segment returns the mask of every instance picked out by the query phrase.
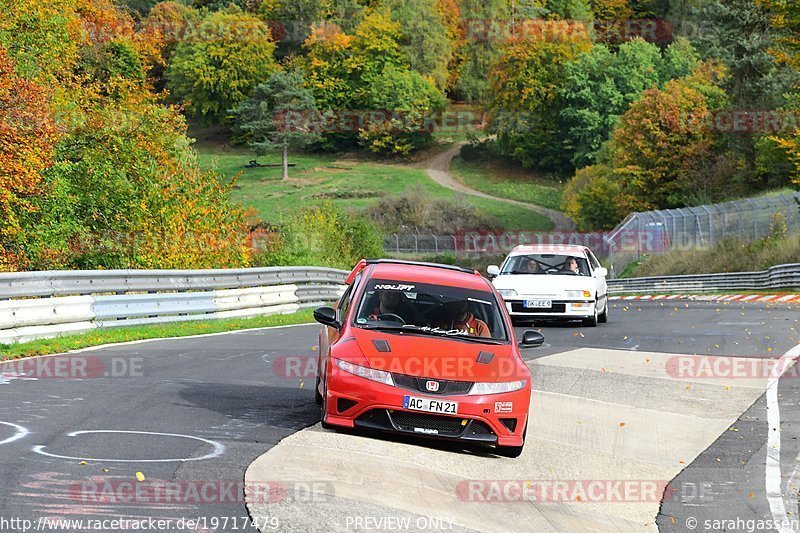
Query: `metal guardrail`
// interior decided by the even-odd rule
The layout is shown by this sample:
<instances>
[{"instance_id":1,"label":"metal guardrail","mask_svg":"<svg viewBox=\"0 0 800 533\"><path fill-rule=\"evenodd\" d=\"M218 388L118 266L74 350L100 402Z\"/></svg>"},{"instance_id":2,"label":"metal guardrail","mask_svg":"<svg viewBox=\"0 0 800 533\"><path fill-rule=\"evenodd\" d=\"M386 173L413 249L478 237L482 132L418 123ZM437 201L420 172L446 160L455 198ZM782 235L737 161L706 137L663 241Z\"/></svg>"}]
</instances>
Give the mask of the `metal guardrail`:
<instances>
[{"instance_id":1,"label":"metal guardrail","mask_svg":"<svg viewBox=\"0 0 800 533\"><path fill-rule=\"evenodd\" d=\"M255 269L209 270L149 270L67 271L0 273L0 344L8 344L98 328L286 313L338 299L342 292L347 272L333 269L310 267L272 267Z\"/></svg>"},{"instance_id":2,"label":"metal guardrail","mask_svg":"<svg viewBox=\"0 0 800 533\"><path fill-rule=\"evenodd\" d=\"M800 264L777 265L767 270L758 272L726 273L621 279L608 281L608 294L645 293L706 293L720 291L762 290L795 289L800 287Z\"/></svg>"}]
</instances>

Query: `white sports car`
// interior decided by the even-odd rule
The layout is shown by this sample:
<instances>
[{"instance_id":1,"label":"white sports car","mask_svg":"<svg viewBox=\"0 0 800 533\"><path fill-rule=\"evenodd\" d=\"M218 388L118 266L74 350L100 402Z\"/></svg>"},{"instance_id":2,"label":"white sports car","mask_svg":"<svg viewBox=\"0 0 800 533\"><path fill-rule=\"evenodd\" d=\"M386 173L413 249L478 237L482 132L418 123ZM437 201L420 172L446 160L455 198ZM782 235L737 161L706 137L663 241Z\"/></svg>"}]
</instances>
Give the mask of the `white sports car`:
<instances>
[{"instance_id":1,"label":"white sports car","mask_svg":"<svg viewBox=\"0 0 800 533\"><path fill-rule=\"evenodd\" d=\"M506 258L501 267L494 265L488 267L487 272L505 302L512 320L516 322L539 320L581 320L584 326L595 326L608 321L608 304L606 278L607 270L601 266L591 250L585 246L563 245L528 245L515 247Z\"/></svg>"}]
</instances>

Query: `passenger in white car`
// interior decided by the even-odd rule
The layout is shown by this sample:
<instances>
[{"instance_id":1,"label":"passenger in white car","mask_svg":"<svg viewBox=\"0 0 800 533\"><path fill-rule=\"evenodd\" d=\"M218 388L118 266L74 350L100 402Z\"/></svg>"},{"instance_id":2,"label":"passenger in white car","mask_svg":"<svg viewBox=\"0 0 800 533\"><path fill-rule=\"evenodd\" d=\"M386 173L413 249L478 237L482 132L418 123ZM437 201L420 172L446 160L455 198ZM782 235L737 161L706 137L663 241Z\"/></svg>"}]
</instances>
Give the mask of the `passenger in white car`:
<instances>
[{"instance_id":1,"label":"passenger in white car","mask_svg":"<svg viewBox=\"0 0 800 533\"><path fill-rule=\"evenodd\" d=\"M576 274L580 275L581 273L580 269L579 269L577 260L573 257L569 257L562 266L562 271L570 271Z\"/></svg>"},{"instance_id":2,"label":"passenger in white car","mask_svg":"<svg viewBox=\"0 0 800 533\"><path fill-rule=\"evenodd\" d=\"M538 261L532 258L528 258L525 268L526 272L532 274L536 274L545 273L545 270L541 266Z\"/></svg>"}]
</instances>

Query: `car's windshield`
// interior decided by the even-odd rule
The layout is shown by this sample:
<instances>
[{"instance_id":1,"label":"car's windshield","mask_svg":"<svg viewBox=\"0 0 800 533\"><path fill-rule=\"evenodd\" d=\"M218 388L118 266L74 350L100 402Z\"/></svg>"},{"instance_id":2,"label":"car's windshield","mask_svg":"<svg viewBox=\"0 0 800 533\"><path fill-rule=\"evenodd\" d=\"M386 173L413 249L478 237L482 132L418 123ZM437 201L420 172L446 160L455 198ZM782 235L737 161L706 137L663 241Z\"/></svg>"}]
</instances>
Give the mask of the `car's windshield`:
<instances>
[{"instance_id":1,"label":"car's windshield","mask_svg":"<svg viewBox=\"0 0 800 533\"><path fill-rule=\"evenodd\" d=\"M355 319L356 325L365 328L381 328L425 334L464 338L482 338L505 342L508 337L496 299L492 292L455 287L389 280L372 279L368 283Z\"/></svg>"},{"instance_id":2,"label":"car's windshield","mask_svg":"<svg viewBox=\"0 0 800 533\"><path fill-rule=\"evenodd\" d=\"M589 276L590 272L587 260L584 256L565 254L529 254L513 256L507 259L502 268L501 274L529 274L552 275L572 275Z\"/></svg>"}]
</instances>

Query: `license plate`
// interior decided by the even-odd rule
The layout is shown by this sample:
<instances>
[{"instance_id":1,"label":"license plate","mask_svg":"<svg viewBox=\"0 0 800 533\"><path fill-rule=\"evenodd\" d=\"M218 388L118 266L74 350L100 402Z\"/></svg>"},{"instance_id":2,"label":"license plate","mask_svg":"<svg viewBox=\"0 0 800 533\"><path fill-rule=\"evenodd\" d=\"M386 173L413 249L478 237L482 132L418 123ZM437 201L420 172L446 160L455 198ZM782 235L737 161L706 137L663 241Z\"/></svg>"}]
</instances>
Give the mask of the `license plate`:
<instances>
[{"instance_id":1,"label":"license plate","mask_svg":"<svg viewBox=\"0 0 800 533\"><path fill-rule=\"evenodd\" d=\"M552 300L527 300L523 302L525 308L552 308Z\"/></svg>"},{"instance_id":2,"label":"license plate","mask_svg":"<svg viewBox=\"0 0 800 533\"><path fill-rule=\"evenodd\" d=\"M436 400L436 399L412 397L413 396L404 396L403 407L410 410L449 414L457 414L458 406L458 402Z\"/></svg>"}]
</instances>

